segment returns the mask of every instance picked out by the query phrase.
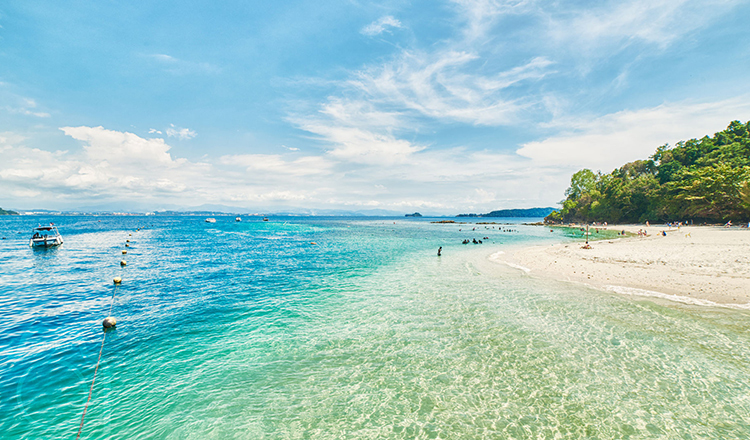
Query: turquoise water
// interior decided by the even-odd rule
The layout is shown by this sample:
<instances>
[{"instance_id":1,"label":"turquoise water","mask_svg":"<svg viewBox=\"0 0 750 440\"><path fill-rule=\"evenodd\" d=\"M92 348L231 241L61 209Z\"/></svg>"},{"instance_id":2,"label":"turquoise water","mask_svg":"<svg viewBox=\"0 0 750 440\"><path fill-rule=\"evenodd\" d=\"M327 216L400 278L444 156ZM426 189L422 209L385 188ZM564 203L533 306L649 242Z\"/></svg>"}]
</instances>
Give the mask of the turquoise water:
<instances>
[{"instance_id":1,"label":"turquoise water","mask_svg":"<svg viewBox=\"0 0 750 440\"><path fill-rule=\"evenodd\" d=\"M266 439L695 438L750 438L750 313L676 304L598 292L578 285L539 280L488 260L489 254L519 246L572 239L569 232L517 225L518 232L501 232L488 226L431 224L427 219L363 219L273 218L268 222L218 217L215 224L204 223L202 217L5 217L0 224L0 297L0 439L76 438L102 338L101 322L109 308L113 276L123 276L114 307L117 329L108 333L82 438ZM29 230L38 223L51 221L59 224L66 243L57 250L37 251L28 248ZM462 239L489 237L483 245L461 245ZM126 239L132 240L127 257L121 254Z\"/></svg>"}]
</instances>

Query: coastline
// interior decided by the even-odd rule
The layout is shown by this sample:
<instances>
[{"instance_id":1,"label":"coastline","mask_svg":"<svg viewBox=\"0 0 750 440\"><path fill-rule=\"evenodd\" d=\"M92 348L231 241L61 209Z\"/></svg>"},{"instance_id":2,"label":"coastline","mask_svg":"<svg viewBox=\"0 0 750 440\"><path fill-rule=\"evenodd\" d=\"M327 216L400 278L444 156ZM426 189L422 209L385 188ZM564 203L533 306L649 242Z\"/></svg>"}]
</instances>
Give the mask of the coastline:
<instances>
[{"instance_id":1,"label":"coastline","mask_svg":"<svg viewBox=\"0 0 750 440\"><path fill-rule=\"evenodd\" d=\"M750 230L746 229L709 226L693 226L678 228L670 228L664 225L608 225L606 229L634 233L641 229L646 229L649 235L644 237L632 236L590 241L591 249L582 249L583 241L523 248L504 254L495 254L492 259L524 271L531 275L585 284L598 289L621 294L656 297L690 304L722 306L750 310Z\"/></svg>"}]
</instances>

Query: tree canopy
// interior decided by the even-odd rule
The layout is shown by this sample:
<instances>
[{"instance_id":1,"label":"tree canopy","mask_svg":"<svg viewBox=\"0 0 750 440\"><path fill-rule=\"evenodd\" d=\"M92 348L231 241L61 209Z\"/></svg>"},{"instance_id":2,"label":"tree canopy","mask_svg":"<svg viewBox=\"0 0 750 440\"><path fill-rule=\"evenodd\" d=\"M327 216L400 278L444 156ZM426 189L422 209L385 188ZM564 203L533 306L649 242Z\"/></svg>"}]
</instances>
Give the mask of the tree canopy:
<instances>
[{"instance_id":1,"label":"tree canopy","mask_svg":"<svg viewBox=\"0 0 750 440\"><path fill-rule=\"evenodd\" d=\"M573 175L561 209L551 214L545 219L552 222L591 221L608 222L681 221L724 222L729 220L742 221L750 220L750 121L745 124L733 120L725 130L704 138L678 142L675 146L661 145L649 159L630 162L608 174L596 173L588 169L580 170Z\"/></svg>"}]
</instances>

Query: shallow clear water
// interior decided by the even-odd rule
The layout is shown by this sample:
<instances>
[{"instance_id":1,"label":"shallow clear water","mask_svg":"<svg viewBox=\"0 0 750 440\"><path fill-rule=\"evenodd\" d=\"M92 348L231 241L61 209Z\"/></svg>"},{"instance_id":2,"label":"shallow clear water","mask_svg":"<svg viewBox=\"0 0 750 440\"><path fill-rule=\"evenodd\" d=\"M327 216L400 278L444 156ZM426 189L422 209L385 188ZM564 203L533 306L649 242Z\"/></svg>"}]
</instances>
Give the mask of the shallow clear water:
<instances>
[{"instance_id":1,"label":"shallow clear water","mask_svg":"<svg viewBox=\"0 0 750 440\"><path fill-rule=\"evenodd\" d=\"M519 232L501 232L494 226L432 224L426 219L248 219L236 224L232 217L219 217L216 224L205 224L202 217L11 217L0 221L0 298L0 438L75 438L101 343L101 321L109 309L113 276L123 276L114 307L118 330L108 332L82 438L268 439L395 438L750 438L750 313L666 303L599 292L576 285L539 280L488 260L489 254L516 246L572 239L540 227L514 226ZM28 248L28 232L37 222L59 222L66 243L57 250L37 251ZM482 245L461 245L461 239L491 237ZM126 238L132 241L126 257L121 254ZM434 255L443 245L443 257Z\"/></svg>"}]
</instances>

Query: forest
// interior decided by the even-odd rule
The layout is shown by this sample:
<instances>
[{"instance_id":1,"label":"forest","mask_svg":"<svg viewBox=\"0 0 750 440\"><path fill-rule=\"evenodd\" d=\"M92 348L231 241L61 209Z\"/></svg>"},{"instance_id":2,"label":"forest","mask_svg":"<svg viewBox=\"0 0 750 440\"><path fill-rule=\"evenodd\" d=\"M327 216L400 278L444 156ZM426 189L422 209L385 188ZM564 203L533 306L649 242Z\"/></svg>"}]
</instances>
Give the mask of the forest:
<instances>
[{"instance_id":1,"label":"forest","mask_svg":"<svg viewBox=\"0 0 750 440\"><path fill-rule=\"evenodd\" d=\"M679 221L696 223L743 222L750 220L750 120L745 124L733 120L725 130L702 138L678 142L675 146L661 145L649 159L631 162L606 174L583 169L573 174L560 210L554 211L544 219L549 223L589 222L630 223Z\"/></svg>"}]
</instances>

